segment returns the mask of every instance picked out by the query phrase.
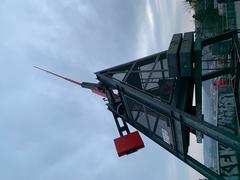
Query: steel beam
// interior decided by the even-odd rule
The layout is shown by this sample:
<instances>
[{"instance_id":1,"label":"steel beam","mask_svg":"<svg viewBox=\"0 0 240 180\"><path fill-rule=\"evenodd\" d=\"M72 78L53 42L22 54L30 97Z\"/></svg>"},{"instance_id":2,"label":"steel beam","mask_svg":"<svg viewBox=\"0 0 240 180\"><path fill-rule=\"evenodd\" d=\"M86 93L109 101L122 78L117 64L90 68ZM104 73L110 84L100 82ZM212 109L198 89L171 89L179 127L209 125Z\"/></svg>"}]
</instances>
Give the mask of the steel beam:
<instances>
[{"instance_id":1,"label":"steel beam","mask_svg":"<svg viewBox=\"0 0 240 180\"><path fill-rule=\"evenodd\" d=\"M134 63L139 63L145 61L151 60L157 56L159 55L160 57L160 59L165 59L167 56L167 51L161 51L163 52L153 54L149 56L144 57L136 60L132 61L119 65L106 69L96 72L95 74L102 73L109 71L115 70L116 69L120 69L128 66L132 67L130 66Z\"/></svg>"},{"instance_id":2,"label":"steel beam","mask_svg":"<svg viewBox=\"0 0 240 180\"><path fill-rule=\"evenodd\" d=\"M203 81L209 80L223 75L229 74L231 70L230 68L225 68L221 70L220 70L207 73L203 75L202 74L201 81Z\"/></svg>"},{"instance_id":3,"label":"steel beam","mask_svg":"<svg viewBox=\"0 0 240 180\"><path fill-rule=\"evenodd\" d=\"M234 31L230 31L220 35L212 37L213 38L209 38L202 41L202 47L215 43L229 39L233 37L233 35L237 33L239 31L235 30L232 30Z\"/></svg>"},{"instance_id":4,"label":"steel beam","mask_svg":"<svg viewBox=\"0 0 240 180\"><path fill-rule=\"evenodd\" d=\"M200 120L195 116L189 114L161 101L154 97L144 93L134 88L124 84L123 83L105 76L100 74L97 74L98 79L105 84L111 86L118 87L116 86L121 87L125 94L152 109L160 113L169 117L173 114L173 119L181 122L190 127L203 133L229 147L238 151L240 151L240 139L234 135L224 130L220 129L213 125L204 121Z\"/></svg>"}]
</instances>

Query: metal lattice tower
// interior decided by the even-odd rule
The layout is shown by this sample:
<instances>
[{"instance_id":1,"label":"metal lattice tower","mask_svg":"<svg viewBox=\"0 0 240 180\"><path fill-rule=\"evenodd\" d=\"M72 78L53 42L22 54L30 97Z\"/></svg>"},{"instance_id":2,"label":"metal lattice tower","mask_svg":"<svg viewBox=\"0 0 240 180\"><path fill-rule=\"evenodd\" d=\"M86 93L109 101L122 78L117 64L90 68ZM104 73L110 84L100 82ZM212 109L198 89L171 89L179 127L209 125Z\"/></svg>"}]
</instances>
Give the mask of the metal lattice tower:
<instances>
[{"instance_id":1,"label":"metal lattice tower","mask_svg":"<svg viewBox=\"0 0 240 180\"><path fill-rule=\"evenodd\" d=\"M100 82L96 84L95 83L79 82L37 67L46 72L91 90L108 101L107 106L112 113L118 129L120 137L114 140L119 157L136 151L144 146L143 142L138 132L131 133L128 127L128 124L134 127L155 142L209 179L239 179L240 175L240 130L239 126L240 108L239 82L240 72L240 48L238 38L238 31L234 30L215 37L204 40L194 39L194 33L190 32L182 34L174 34L168 50L151 55L137 60L100 71L96 73L97 78ZM202 110L203 106L202 101L202 82L209 80L216 79L220 78L216 85L228 83L228 88L222 88L217 92L228 92L227 97L231 102L227 102L225 96L219 101L225 102L224 107L218 103L218 112L221 116L217 117L217 124L210 124L203 116ZM218 171L214 171L198 161L188 154L190 133L196 134L197 142L201 143L203 138L207 136L217 141L219 150L219 166ZM212 51L206 51L209 47ZM227 112L229 108L232 112ZM224 117L226 113L229 117ZM210 97L213 95L208 92ZM193 100L196 105L193 105Z\"/></svg>"},{"instance_id":2,"label":"metal lattice tower","mask_svg":"<svg viewBox=\"0 0 240 180\"><path fill-rule=\"evenodd\" d=\"M100 71L96 73L97 78L100 82L102 88L106 94L108 101L107 107L112 113L117 125L121 137L130 133L127 124L133 126L152 140L208 178L211 179L221 179L228 178L224 174L215 172L196 160L188 154L189 140L189 136L190 132L196 134L197 142L201 143L203 137L206 135L217 141L227 147L234 150L239 156L240 148L239 123L239 75L240 71L239 60L239 44L236 30L202 41L198 40L194 40L194 35L192 32L181 34L174 34L168 50L124 64ZM236 117L236 131L232 132L209 123L204 120L202 113L202 82L211 79L224 75L229 76L234 90L235 101L237 110ZM202 51L204 47L210 46L227 40L230 44L225 56L228 60L228 65L217 68L203 68L205 62L202 59ZM192 105L193 100L196 102L196 106ZM193 97L193 91L195 91L195 100ZM220 60L216 60L219 65ZM122 120L123 127L120 126Z\"/></svg>"}]
</instances>

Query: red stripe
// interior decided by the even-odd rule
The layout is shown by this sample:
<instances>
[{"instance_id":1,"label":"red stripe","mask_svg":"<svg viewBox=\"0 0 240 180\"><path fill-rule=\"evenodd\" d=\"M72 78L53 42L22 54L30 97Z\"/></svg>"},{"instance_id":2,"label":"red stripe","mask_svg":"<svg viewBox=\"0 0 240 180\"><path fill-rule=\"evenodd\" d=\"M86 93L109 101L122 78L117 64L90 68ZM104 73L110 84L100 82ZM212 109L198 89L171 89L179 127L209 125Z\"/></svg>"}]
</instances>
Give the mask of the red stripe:
<instances>
[{"instance_id":1,"label":"red stripe","mask_svg":"<svg viewBox=\"0 0 240 180\"><path fill-rule=\"evenodd\" d=\"M106 95L103 91L95 89L91 89L93 93L94 93L103 97L106 97Z\"/></svg>"}]
</instances>

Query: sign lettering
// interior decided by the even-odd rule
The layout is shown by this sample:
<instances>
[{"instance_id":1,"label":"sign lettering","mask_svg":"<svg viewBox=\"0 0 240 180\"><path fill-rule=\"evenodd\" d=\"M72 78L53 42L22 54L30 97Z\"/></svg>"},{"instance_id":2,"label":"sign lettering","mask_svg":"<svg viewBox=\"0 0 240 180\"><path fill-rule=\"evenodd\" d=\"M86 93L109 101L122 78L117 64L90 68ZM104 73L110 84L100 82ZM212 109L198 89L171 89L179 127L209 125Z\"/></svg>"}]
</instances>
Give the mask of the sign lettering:
<instances>
[{"instance_id":1,"label":"sign lettering","mask_svg":"<svg viewBox=\"0 0 240 180\"><path fill-rule=\"evenodd\" d=\"M218 89L218 102L217 117L218 121L217 123L219 128L223 129L234 134L237 130L236 117L236 110L234 94L232 92L232 87L230 86L220 86ZM219 165L220 175L221 175L227 179L240 179L240 154L237 152L228 147L224 146L224 145L219 143L218 145L219 155Z\"/></svg>"}]
</instances>

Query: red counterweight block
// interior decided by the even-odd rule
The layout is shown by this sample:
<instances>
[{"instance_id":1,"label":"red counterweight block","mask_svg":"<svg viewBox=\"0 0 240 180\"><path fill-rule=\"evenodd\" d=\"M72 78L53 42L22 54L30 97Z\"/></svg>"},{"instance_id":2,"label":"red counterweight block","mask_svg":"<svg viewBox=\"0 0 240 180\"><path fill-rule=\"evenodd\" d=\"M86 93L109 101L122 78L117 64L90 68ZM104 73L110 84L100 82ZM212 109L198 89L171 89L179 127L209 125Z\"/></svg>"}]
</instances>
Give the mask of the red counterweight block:
<instances>
[{"instance_id":1,"label":"red counterweight block","mask_svg":"<svg viewBox=\"0 0 240 180\"><path fill-rule=\"evenodd\" d=\"M125 155L132 153L138 150L139 149L144 147L144 144L138 131L136 131L131 133L130 133L124 136L122 136L118 138L114 139L115 146L119 157Z\"/></svg>"}]
</instances>

